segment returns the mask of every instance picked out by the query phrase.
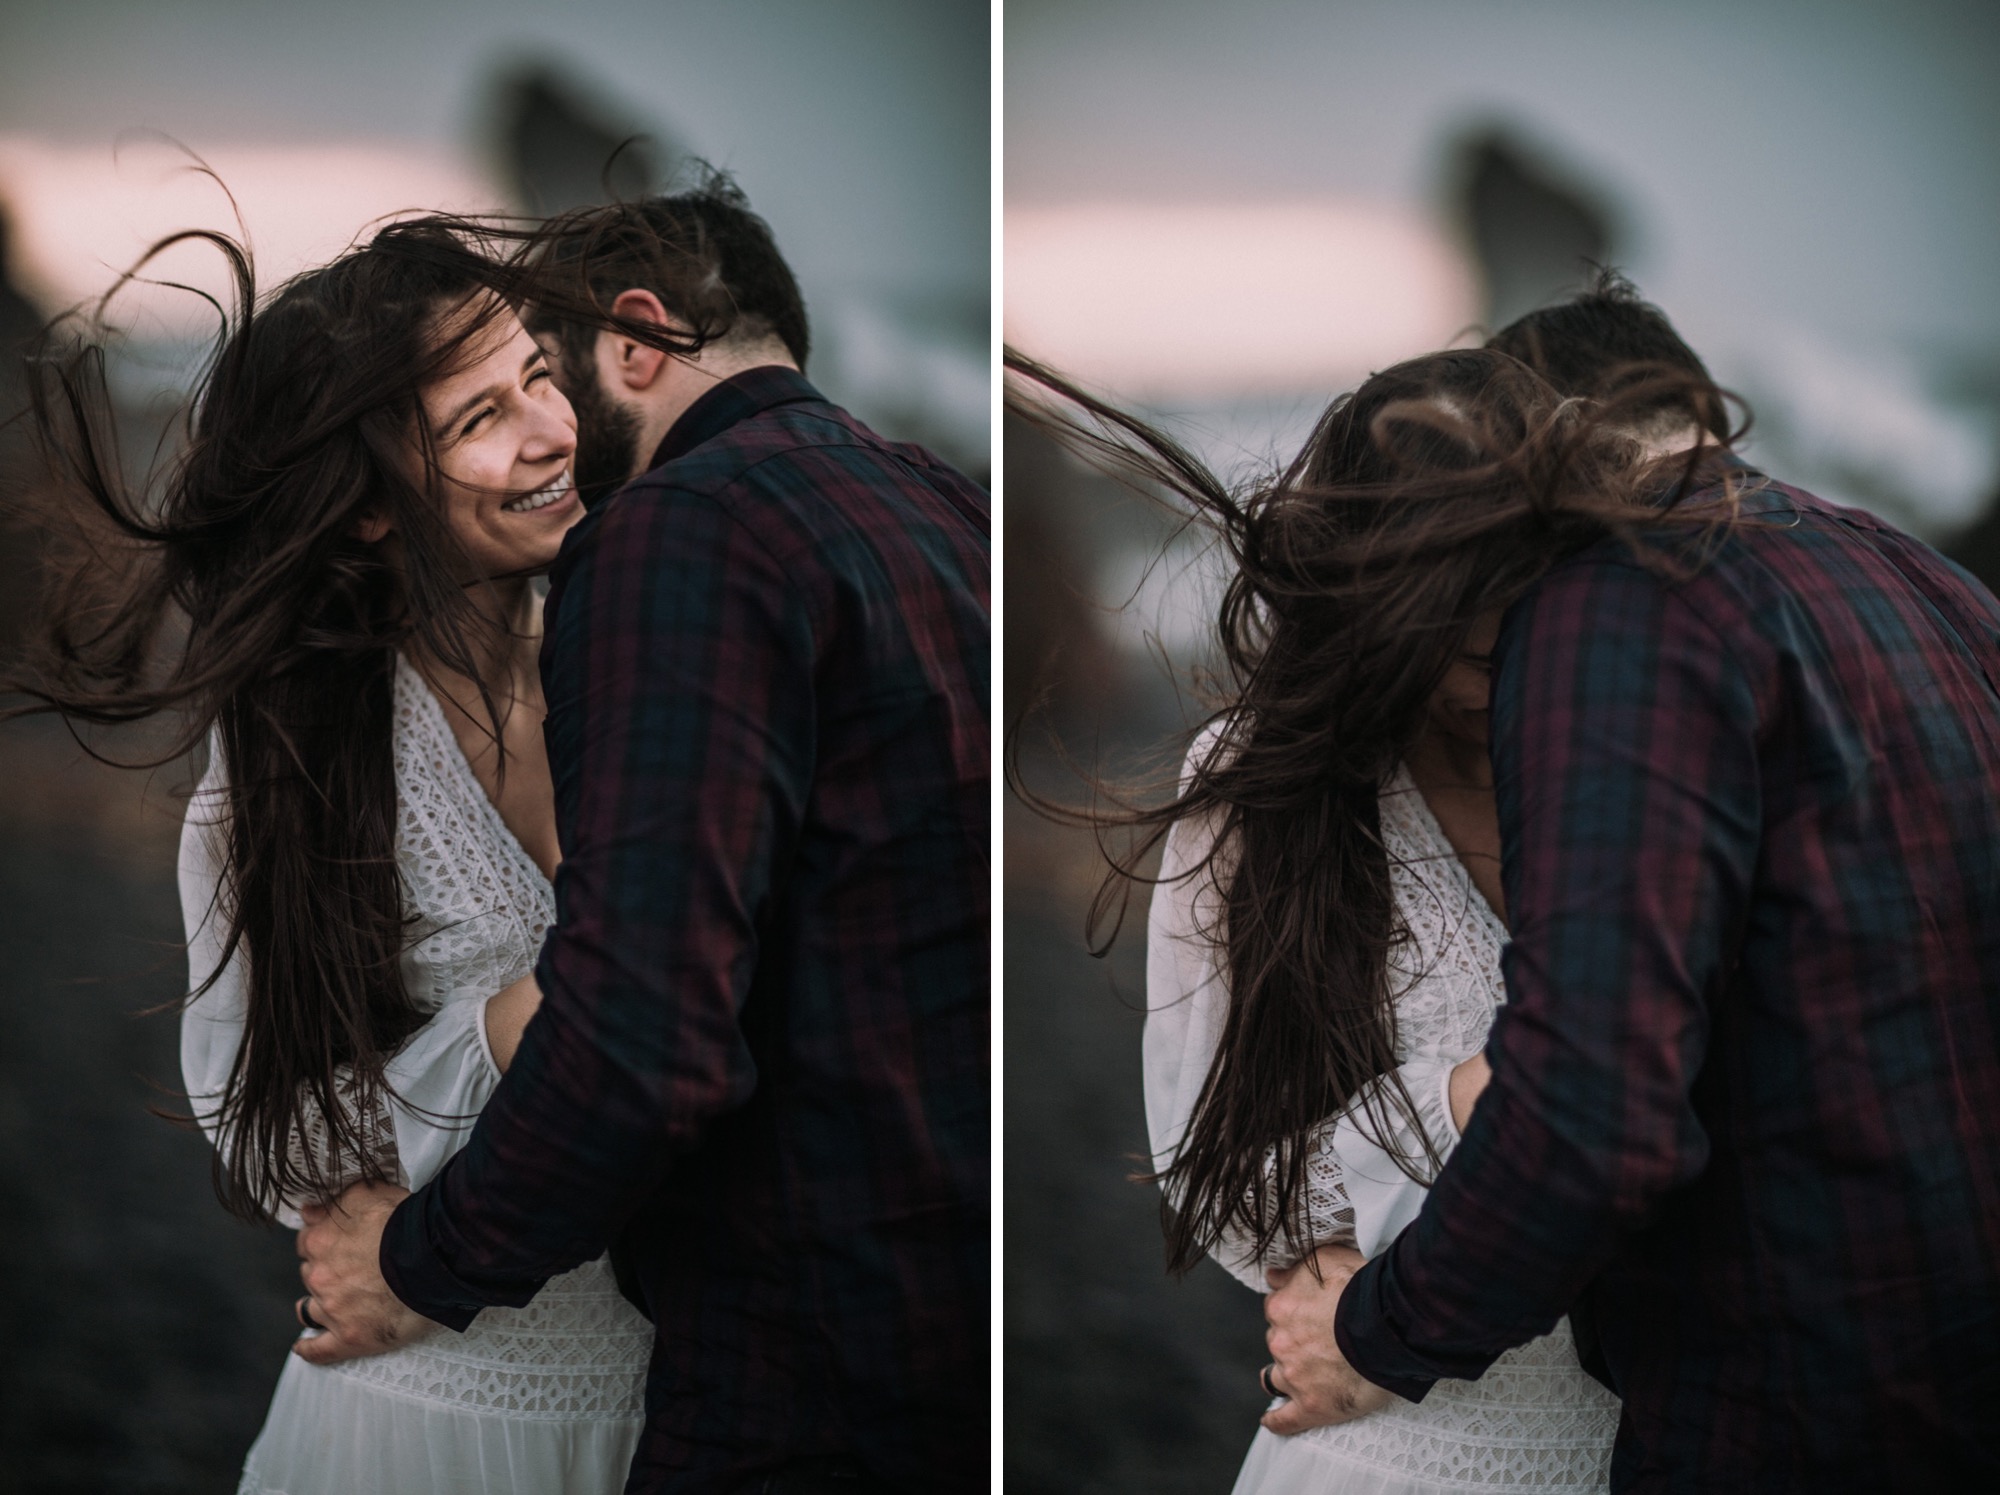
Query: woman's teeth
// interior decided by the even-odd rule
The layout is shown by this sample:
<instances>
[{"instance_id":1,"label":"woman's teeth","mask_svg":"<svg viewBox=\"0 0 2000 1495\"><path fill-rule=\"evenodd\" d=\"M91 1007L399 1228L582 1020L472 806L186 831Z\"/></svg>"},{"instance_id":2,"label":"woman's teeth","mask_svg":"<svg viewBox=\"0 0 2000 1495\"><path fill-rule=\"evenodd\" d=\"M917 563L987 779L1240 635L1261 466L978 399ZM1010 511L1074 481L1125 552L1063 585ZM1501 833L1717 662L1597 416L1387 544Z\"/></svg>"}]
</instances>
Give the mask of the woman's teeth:
<instances>
[{"instance_id":1,"label":"woman's teeth","mask_svg":"<svg viewBox=\"0 0 2000 1495\"><path fill-rule=\"evenodd\" d=\"M503 504L503 511L513 513L527 513L547 506L567 497L571 489L571 479L564 475L545 487Z\"/></svg>"}]
</instances>

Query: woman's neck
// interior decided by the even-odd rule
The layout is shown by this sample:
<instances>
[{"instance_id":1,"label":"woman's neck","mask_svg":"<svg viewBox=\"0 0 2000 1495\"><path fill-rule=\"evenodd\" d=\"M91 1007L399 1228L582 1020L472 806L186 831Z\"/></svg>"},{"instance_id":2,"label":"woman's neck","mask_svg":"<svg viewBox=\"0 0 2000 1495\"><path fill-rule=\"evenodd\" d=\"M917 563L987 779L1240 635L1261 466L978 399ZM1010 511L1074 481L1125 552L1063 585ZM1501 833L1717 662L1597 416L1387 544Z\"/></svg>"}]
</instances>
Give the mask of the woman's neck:
<instances>
[{"instance_id":1,"label":"woman's neck","mask_svg":"<svg viewBox=\"0 0 2000 1495\"><path fill-rule=\"evenodd\" d=\"M516 577L479 584L470 594L473 618L467 641L472 650L474 670L471 674L436 657L416 642L410 647L411 656L427 679L456 696L455 686L464 686L474 700L484 691L502 704L520 698L537 684L537 662L542 628L541 601L528 577Z\"/></svg>"},{"instance_id":2,"label":"woman's neck","mask_svg":"<svg viewBox=\"0 0 2000 1495\"><path fill-rule=\"evenodd\" d=\"M546 876L552 877L560 855L555 828L553 794L542 731L546 710L536 662L542 624L540 599L526 580L484 590L476 678L427 659L415 660L438 702L475 778L509 830Z\"/></svg>"}]
</instances>

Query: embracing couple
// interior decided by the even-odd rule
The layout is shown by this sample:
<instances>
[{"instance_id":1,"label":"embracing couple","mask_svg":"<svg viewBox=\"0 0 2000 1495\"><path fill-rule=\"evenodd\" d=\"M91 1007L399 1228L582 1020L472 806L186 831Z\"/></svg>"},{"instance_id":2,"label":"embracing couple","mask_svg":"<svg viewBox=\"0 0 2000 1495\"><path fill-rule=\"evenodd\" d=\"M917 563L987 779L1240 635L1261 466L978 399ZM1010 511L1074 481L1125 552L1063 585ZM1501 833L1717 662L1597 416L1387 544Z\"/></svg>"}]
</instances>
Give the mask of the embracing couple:
<instances>
[{"instance_id":1,"label":"embracing couple","mask_svg":"<svg viewBox=\"0 0 2000 1495\"><path fill-rule=\"evenodd\" d=\"M988 1371L988 506L981 491L924 450L884 442L806 382L807 313L768 229L723 177L686 193L577 213L514 236L442 217L399 224L262 301L232 244L240 300L194 406L187 446L159 494L120 490L90 347L43 367L42 418L85 541L53 596L40 672L25 684L74 720L106 722L176 711L209 763L186 820L180 872L192 972L181 1052L226 1198L241 1214L301 1225L303 1333L242 1476L244 1492L890 1492L984 1487Z\"/></svg>"},{"instance_id":2,"label":"embracing couple","mask_svg":"<svg viewBox=\"0 0 2000 1495\"><path fill-rule=\"evenodd\" d=\"M1016 371L1054 397L1022 408L1085 454L1179 494L1218 532L1235 566L1214 642L1234 681L1165 804L1119 817L1139 834L1125 874L1165 841L1150 917L1146 1103L1175 1266L1211 1255L1266 1297L1269 1409L1240 1474L1237 1495L1426 1495L1490 1489L1795 1492L2000 1489L2000 603L1960 569L1870 516L1825 503L1740 462L1720 392L1662 315L1609 277L1577 300L1530 315L1480 348L1419 358L1374 376L1328 411L1291 468L1248 494L1231 491L1167 438L1022 359Z\"/></svg>"}]
</instances>

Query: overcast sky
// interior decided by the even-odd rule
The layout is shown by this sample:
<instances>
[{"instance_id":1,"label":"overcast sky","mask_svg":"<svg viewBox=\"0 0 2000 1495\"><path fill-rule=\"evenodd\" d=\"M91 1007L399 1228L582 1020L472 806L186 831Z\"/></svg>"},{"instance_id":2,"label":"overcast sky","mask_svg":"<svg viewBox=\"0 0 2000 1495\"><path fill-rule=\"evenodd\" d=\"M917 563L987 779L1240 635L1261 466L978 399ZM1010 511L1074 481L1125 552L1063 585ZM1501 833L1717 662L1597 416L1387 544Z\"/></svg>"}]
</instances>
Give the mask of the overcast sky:
<instances>
[{"instance_id":1,"label":"overcast sky","mask_svg":"<svg viewBox=\"0 0 2000 1495\"><path fill-rule=\"evenodd\" d=\"M227 0L0 0L0 131L108 147L121 129L163 129L197 149L252 140L390 139L461 151L475 160L484 84L502 62L525 55L563 64L600 84L621 109L736 173L809 288L924 295L983 289L988 279L989 10L985 0L512 0L325 0L301 4Z\"/></svg>"},{"instance_id":2,"label":"overcast sky","mask_svg":"<svg viewBox=\"0 0 2000 1495\"><path fill-rule=\"evenodd\" d=\"M1435 197L1444 142L1466 120L1505 118L1585 178L1614 191L1633 230L1624 258L1645 289L1675 312L1712 319L1749 310L1850 341L1994 360L2000 336L2000 7L1989 0L1209 0L1007 0L1006 183L1009 204L1117 196L1170 199L1358 193L1426 203Z\"/></svg>"}]
</instances>

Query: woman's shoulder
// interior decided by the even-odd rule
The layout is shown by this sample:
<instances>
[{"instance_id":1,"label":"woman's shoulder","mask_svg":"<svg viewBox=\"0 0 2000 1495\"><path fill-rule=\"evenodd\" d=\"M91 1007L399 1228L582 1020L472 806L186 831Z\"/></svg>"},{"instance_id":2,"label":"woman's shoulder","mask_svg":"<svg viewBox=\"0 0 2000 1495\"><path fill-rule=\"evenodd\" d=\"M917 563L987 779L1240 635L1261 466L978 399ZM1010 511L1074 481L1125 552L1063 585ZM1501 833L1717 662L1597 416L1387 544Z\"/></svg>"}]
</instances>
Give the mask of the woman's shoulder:
<instances>
[{"instance_id":1,"label":"woman's shoulder","mask_svg":"<svg viewBox=\"0 0 2000 1495\"><path fill-rule=\"evenodd\" d=\"M1247 713L1231 708L1215 715L1196 732L1183 758L1178 787L1181 794L1186 792L1198 772L1213 771L1224 766L1235 757L1248 737L1252 724Z\"/></svg>"},{"instance_id":2,"label":"woman's shoulder","mask_svg":"<svg viewBox=\"0 0 2000 1495\"><path fill-rule=\"evenodd\" d=\"M1159 873L1160 885L1168 896L1154 900L1155 933L1185 933L1187 927L1212 921L1231 866L1230 847L1219 844L1226 821L1226 807L1210 802L1182 813L1169 827ZM1239 751L1250 724L1236 713L1225 711L1200 727L1183 756L1176 792L1186 796L1199 774L1218 771Z\"/></svg>"},{"instance_id":3,"label":"woman's shoulder","mask_svg":"<svg viewBox=\"0 0 2000 1495\"><path fill-rule=\"evenodd\" d=\"M219 728L211 727L205 737L203 751L205 758L203 769L188 797L184 814L181 841L181 855L184 865L193 854L213 854L212 842L225 831L230 814L232 795Z\"/></svg>"}]
</instances>

